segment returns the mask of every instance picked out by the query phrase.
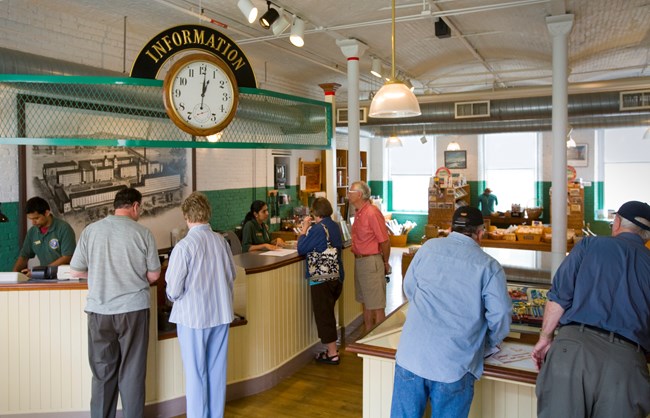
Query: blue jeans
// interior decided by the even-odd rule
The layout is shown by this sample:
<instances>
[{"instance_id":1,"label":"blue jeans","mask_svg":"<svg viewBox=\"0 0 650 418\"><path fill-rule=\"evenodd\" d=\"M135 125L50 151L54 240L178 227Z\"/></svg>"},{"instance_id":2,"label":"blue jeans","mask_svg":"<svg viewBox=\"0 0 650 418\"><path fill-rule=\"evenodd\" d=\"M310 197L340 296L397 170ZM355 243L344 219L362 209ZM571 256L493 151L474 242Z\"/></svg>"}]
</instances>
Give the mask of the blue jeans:
<instances>
[{"instance_id":1,"label":"blue jeans","mask_svg":"<svg viewBox=\"0 0 650 418\"><path fill-rule=\"evenodd\" d=\"M430 400L432 418L456 418L468 416L474 392L475 377L470 373L466 373L460 380L450 383L443 383L425 379L395 364L395 370L391 412L391 418L419 418L423 416L427 401Z\"/></svg>"}]
</instances>

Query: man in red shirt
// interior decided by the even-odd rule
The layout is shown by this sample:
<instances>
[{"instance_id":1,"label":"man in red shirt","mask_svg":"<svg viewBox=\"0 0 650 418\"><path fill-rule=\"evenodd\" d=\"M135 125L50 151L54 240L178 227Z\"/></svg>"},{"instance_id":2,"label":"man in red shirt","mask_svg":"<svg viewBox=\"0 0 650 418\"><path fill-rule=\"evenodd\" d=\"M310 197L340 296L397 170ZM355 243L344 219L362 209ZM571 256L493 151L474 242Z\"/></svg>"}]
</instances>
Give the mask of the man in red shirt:
<instances>
[{"instance_id":1,"label":"man in red shirt","mask_svg":"<svg viewBox=\"0 0 650 418\"><path fill-rule=\"evenodd\" d=\"M355 299L363 305L364 323L366 332L385 318L386 294L386 283L385 276L392 271L389 264L390 248L390 243L384 217L379 209L370 202L371 190L365 182L358 181L351 184L348 194L350 204L354 206L356 210L352 231L352 251L355 255Z\"/></svg>"}]
</instances>

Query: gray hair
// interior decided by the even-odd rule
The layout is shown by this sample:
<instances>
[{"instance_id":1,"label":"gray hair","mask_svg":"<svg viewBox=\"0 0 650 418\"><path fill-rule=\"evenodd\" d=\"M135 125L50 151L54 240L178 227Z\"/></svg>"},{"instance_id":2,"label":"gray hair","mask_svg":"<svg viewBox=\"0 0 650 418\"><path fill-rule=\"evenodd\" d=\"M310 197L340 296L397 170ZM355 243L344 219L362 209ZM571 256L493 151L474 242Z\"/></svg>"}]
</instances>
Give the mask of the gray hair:
<instances>
[{"instance_id":1,"label":"gray hair","mask_svg":"<svg viewBox=\"0 0 650 418\"><path fill-rule=\"evenodd\" d=\"M352 189L354 185L355 186L357 187L354 189L361 191L363 201L364 200L369 200L371 195L371 190L370 188L365 182L361 181L355 181L350 185L350 189Z\"/></svg>"},{"instance_id":2,"label":"gray hair","mask_svg":"<svg viewBox=\"0 0 650 418\"><path fill-rule=\"evenodd\" d=\"M617 214L620 220L620 227L638 235L645 241L650 241L650 231L641 228L635 224Z\"/></svg>"}]
</instances>

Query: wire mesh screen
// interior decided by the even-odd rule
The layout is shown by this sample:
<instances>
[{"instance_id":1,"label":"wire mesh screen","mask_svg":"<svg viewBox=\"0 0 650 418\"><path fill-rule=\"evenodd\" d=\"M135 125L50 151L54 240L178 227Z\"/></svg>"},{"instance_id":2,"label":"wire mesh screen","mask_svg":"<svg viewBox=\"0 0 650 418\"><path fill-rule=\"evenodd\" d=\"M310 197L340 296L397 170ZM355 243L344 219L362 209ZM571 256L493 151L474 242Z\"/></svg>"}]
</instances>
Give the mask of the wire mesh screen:
<instances>
[{"instance_id":1,"label":"wire mesh screen","mask_svg":"<svg viewBox=\"0 0 650 418\"><path fill-rule=\"evenodd\" d=\"M0 143L87 146L108 145L162 147L283 148L325 149L330 146L332 134L331 104L257 89L241 88L237 113L231 124L219 134L217 142L210 142L204 137L194 137L177 128L168 117L164 109L161 80L106 78L98 77L14 76L0 76Z\"/></svg>"}]
</instances>

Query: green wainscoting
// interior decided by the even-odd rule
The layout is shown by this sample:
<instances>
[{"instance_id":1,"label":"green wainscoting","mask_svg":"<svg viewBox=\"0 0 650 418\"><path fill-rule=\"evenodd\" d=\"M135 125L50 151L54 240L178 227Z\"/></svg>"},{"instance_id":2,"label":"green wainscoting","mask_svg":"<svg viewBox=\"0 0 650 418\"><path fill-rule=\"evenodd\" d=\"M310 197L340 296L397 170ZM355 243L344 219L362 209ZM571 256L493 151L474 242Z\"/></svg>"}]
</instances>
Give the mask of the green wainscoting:
<instances>
[{"instance_id":1,"label":"green wainscoting","mask_svg":"<svg viewBox=\"0 0 650 418\"><path fill-rule=\"evenodd\" d=\"M8 218L10 222L0 223L0 271L11 271L19 253L19 249L22 245L22 242L19 242L19 222L25 222L25 217L18 214L19 206L18 202L0 202L3 204L0 207L2 211Z\"/></svg>"}]
</instances>

